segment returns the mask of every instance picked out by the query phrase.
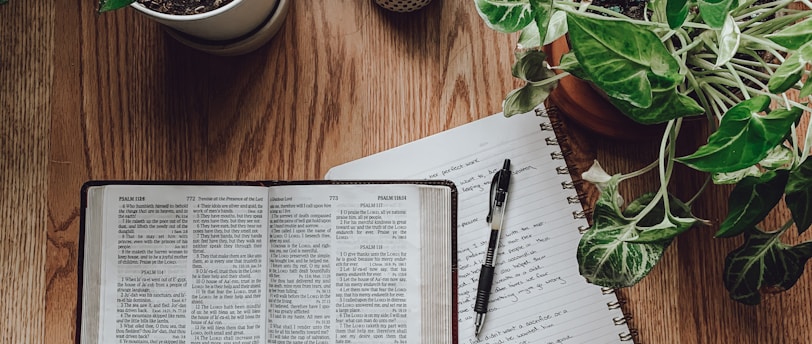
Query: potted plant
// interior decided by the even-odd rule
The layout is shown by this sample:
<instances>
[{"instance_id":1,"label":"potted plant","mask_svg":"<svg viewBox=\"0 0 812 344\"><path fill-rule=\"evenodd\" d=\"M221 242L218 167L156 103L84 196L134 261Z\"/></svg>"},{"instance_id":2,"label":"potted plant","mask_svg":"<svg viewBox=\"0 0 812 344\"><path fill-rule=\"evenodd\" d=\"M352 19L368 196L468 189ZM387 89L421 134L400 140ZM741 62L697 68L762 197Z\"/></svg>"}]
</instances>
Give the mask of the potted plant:
<instances>
[{"instance_id":1,"label":"potted plant","mask_svg":"<svg viewBox=\"0 0 812 344\"><path fill-rule=\"evenodd\" d=\"M99 12L106 12L129 6L148 17L167 26L170 35L181 42L194 48L220 55L237 55L252 51L265 43L279 30L290 5L290 0L207 0L199 1L177 0L100 0Z\"/></svg>"},{"instance_id":2,"label":"potted plant","mask_svg":"<svg viewBox=\"0 0 812 344\"><path fill-rule=\"evenodd\" d=\"M802 233L812 225L812 159L808 159L812 140L812 126L799 126L801 117L812 110L807 104L791 100L786 92L798 92L802 99L812 94L812 82L806 82L807 65L812 59L812 11L807 0L799 6L790 0L763 2L754 0L730 1L653 0L647 3L643 18L635 19L592 3L563 0L524 0L506 1L474 0L478 10L488 27L505 33L520 31L513 74L527 83L507 95L503 104L505 116L526 112L545 100L561 78L571 75L594 84L619 111L639 124L664 124L658 159L643 170L609 176L597 162L582 176L602 190L593 208L593 225L583 236L576 253L581 274L594 284L615 288L633 285L647 275L676 236L705 221L691 214L692 199L684 202L667 192L676 163L709 173L709 183L735 184L729 196L728 213L715 236L721 237L745 236L744 244L729 253L724 263L724 283L732 299L747 304L759 304L762 291L781 291L792 287L803 271L805 262L812 256L812 241L790 246L784 242L793 232ZM711 131L706 144L687 156L677 156L675 146L685 117L706 118ZM626 204L618 191L618 183L650 171L659 174L660 187ZM779 228L762 228L758 225L782 199L793 217ZM571 51L563 55L557 68L549 65L542 47L562 37L568 39Z\"/></svg>"}]
</instances>

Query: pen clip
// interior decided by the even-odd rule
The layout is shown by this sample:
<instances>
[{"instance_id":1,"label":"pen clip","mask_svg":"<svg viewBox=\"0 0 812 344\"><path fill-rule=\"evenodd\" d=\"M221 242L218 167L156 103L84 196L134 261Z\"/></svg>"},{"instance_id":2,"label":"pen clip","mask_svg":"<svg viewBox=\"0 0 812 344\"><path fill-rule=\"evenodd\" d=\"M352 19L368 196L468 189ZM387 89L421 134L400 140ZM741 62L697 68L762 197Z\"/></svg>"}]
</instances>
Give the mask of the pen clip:
<instances>
[{"instance_id":1,"label":"pen clip","mask_svg":"<svg viewBox=\"0 0 812 344\"><path fill-rule=\"evenodd\" d=\"M498 186L499 182L498 182L502 172L501 170L494 174L491 184L489 196L489 210L488 214L486 218L487 223L491 223L493 213L495 197L495 191Z\"/></svg>"},{"instance_id":2,"label":"pen clip","mask_svg":"<svg viewBox=\"0 0 812 344\"><path fill-rule=\"evenodd\" d=\"M502 206L502 201L503 203L508 190L511 175L510 168L510 159L505 159L502 168L494 174L491 184L489 198L489 212L486 218L487 223L491 223L494 209L497 206Z\"/></svg>"}]
</instances>

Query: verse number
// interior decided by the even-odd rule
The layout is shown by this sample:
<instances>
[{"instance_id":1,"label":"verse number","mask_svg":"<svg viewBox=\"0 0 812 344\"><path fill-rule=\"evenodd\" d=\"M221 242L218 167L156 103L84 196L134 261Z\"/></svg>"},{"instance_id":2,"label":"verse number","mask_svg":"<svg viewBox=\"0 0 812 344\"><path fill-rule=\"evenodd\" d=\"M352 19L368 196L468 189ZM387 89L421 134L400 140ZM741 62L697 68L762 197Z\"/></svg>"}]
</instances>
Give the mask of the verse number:
<instances>
[{"instance_id":1,"label":"verse number","mask_svg":"<svg viewBox=\"0 0 812 344\"><path fill-rule=\"evenodd\" d=\"M337 195L330 195L329 198L329 200L333 201L337 201L339 199Z\"/></svg>"},{"instance_id":2,"label":"verse number","mask_svg":"<svg viewBox=\"0 0 812 344\"><path fill-rule=\"evenodd\" d=\"M191 202L195 201L195 197L193 196L186 196L186 200L187 202Z\"/></svg>"}]
</instances>

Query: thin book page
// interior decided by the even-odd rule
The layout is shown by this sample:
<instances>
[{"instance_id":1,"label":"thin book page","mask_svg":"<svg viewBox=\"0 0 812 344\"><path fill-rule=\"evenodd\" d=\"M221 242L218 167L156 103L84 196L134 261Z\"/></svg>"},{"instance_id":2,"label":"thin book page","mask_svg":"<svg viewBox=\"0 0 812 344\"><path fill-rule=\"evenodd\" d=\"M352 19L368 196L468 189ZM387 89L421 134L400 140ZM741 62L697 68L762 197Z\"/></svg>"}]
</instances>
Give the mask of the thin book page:
<instances>
[{"instance_id":1,"label":"thin book page","mask_svg":"<svg viewBox=\"0 0 812 344\"><path fill-rule=\"evenodd\" d=\"M249 341L264 341L265 281L267 241L267 188L246 186L136 185L110 185L104 187L101 197L104 213L100 232L86 235L101 235L102 248L98 257L85 257L101 261L101 286L99 343L195 342L200 343L227 343Z\"/></svg>"},{"instance_id":2,"label":"thin book page","mask_svg":"<svg viewBox=\"0 0 812 344\"><path fill-rule=\"evenodd\" d=\"M558 147L546 144L539 125L545 120L532 112L507 118L498 114L386 151L332 168L326 175L326 179L381 179L400 178L423 179L448 179L454 181L459 191L458 239L459 329L460 343L611 343L620 341L619 333L629 330L615 325L613 319L623 319L622 311L606 305L618 302L614 294L604 294L598 286L589 284L579 274L575 254L580 235L577 227L588 225L584 219L576 218L573 214L582 211L580 204L570 204L567 200L575 191L562 188L562 182L571 182L569 175L556 173L557 163L551 159L551 154L558 152ZM495 278L484 328L477 339L474 334L474 304L479 273L487 246L489 230L486 220L491 179L506 158L511 159L513 174L509 191Z\"/></svg>"},{"instance_id":3,"label":"thin book page","mask_svg":"<svg viewBox=\"0 0 812 344\"><path fill-rule=\"evenodd\" d=\"M271 253L269 260L269 343L333 342L338 343L412 343L421 341L420 307L421 299L419 280L421 267L420 232L422 216L419 202L421 185L288 185L272 187L270 191Z\"/></svg>"}]
</instances>

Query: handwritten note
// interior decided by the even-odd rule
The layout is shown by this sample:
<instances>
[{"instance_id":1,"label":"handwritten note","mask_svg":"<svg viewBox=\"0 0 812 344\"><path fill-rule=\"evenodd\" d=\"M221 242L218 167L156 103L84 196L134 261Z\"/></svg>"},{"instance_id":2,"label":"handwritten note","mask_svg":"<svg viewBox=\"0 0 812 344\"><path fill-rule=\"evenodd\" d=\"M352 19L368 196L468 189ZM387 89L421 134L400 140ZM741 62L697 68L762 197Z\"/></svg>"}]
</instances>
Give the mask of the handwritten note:
<instances>
[{"instance_id":1,"label":"handwritten note","mask_svg":"<svg viewBox=\"0 0 812 344\"><path fill-rule=\"evenodd\" d=\"M459 337L461 343L603 343L620 341L618 334L628 329L617 327L612 319L624 317L619 309L610 310L607 303L617 302L615 295L602 293L599 287L589 284L579 275L575 254L579 236L578 227L587 225L585 221L572 215L581 211L580 204L567 202L574 192L561 186L571 181L568 174L559 174L556 169L564 162L550 157L559 150L557 146L547 144L544 133L540 132L540 124L547 119L528 113L507 118L498 114L380 153L333 168L325 177L329 179L399 179L449 179L455 182L459 193L458 236ZM479 273L487 245L489 228L485 220L487 214L491 179L506 157L511 159L513 175L508 195L504 228L497 258L497 268L485 326L478 339L474 335L474 302Z\"/></svg>"}]
</instances>

